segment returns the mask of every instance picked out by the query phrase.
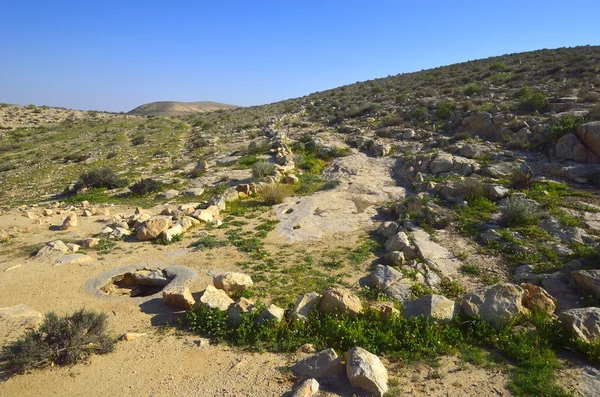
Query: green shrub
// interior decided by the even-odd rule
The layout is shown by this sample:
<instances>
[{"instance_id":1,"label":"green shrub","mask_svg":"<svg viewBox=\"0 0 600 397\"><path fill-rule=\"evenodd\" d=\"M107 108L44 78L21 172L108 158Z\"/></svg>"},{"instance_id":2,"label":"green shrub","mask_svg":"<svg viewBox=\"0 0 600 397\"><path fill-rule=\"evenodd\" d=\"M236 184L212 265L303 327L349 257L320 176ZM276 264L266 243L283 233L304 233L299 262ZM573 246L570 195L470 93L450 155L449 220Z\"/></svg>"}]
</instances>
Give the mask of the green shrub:
<instances>
[{"instance_id":1,"label":"green shrub","mask_svg":"<svg viewBox=\"0 0 600 397\"><path fill-rule=\"evenodd\" d=\"M81 174L78 181L78 185L88 188L103 188L112 189L126 186L126 181L118 176L113 170L108 167L102 167L102 168L91 170Z\"/></svg>"},{"instance_id":2,"label":"green shrub","mask_svg":"<svg viewBox=\"0 0 600 397\"><path fill-rule=\"evenodd\" d=\"M10 374L21 373L32 369L41 368L51 365L72 365L95 353L102 354L113 350L114 340L107 335L107 316L103 313L98 313L82 309L69 316L59 316L53 313L48 313L37 331L28 330L23 337L3 347L0 356L3 370Z\"/></svg>"},{"instance_id":3,"label":"green shrub","mask_svg":"<svg viewBox=\"0 0 600 397\"><path fill-rule=\"evenodd\" d=\"M519 197L511 196L507 201L505 205L499 208L501 214L500 223L505 226L526 226L538 224L543 213L533 201Z\"/></svg>"},{"instance_id":4,"label":"green shrub","mask_svg":"<svg viewBox=\"0 0 600 397\"><path fill-rule=\"evenodd\" d=\"M548 96L544 93L539 91L535 91L531 90L528 86L524 86L519 90L515 93L515 97L519 99L519 108L523 110L530 111L543 111L548 109L549 103Z\"/></svg>"},{"instance_id":5,"label":"green shrub","mask_svg":"<svg viewBox=\"0 0 600 397\"><path fill-rule=\"evenodd\" d=\"M142 196L146 196L150 194L162 191L165 187L164 183L151 178L147 178L139 181L130 186L129 189L132 195L141 197Z\"/></svg>"},{"instance_id":6,"label":"green shrub","mask_svg":"<svg viewBox=\"0 0 600 397\"><path fill-rule=\"evenodd\" d=\"M242 169L246 169L250 168L255 164L260 161L256 156L252 155L246 155L248 156L243 156L238 159L238 168Z\"/></svg>"},{"instance_id":7,"label":"green shrub","mask_svg":"<svg viewBox=\"0 0 600 397\"><path fill-rule=\"evenodd\" d=\"M451 116L454 109L454 103L450 102L441 102L437 104L437 109L436 113L439 118L443 119L447 119Z\"/></svg>"},{"instance_id":8,"label":"green shrub","mask_svg":"<svg viewBox=\"0 0 600 397\"><path fill-rule=\"evenodd\" d=\"M293 190L293 186L284 184L275 183L271 184L267 184L260 189L259 194L263 202L267 205L273 205L282 203L287 197L291 196Z\"/></svg>"},{"instance_id":9,"label":"green shrub","mask_svg":"<svg viewBox=\"0 0 600 397\"><path fill-rule=\"evenodd\" d=\"M200 238L200 239L193 243L191 243L189 247L195 248L199 250L207 250L226 246L229 244L228 241L218 239L214 236L205 236Z\"/></svg>"},{"instance_id":10,"label":"green shrub","mask_svg":"<svg viewBox=\"0 0 600 397\"><path fill-rule=\"evenodd\" d=\"M548 137L550 141L555 141L564 135L568 133L575 133L584 120L583 117L578 117L571 115L566 115L557 119L553 125L549 127L548 133Z\"/></svg>"},{"instance_id":11,"label":"green shrub","mask_svg":"<svg viewBox=\"0 0 600 397\"><path fill-rule=\"evenodd\" d=\"M322 170L326 164L322 159L320 159L315 155L311 153L305 153L307 154L300 153L295 154L295 162L297 167L304 170L316 175L320 174Z\"/></svg>"},{"instance_id":12,"label":"green shrub","mask_svg":"<svg viewBox=\"0 0 600 397\"><path fill-rule=\"evenodd\" d=\"M423 106L421 106L413 111L412 114L413 117L420 120L424 119L427 116L428 112L427 108Z\"/></svg>"},{"instance_id":13,"label":"green shrub","mask_svg":"<svg viewBox=\"0 0 600 397\"><path fill-rule=\"evenodd\" d=\"M463 91L466 96L471 96L475 94L480 95L482 92L482 87L476 83L472 82L472 83L467 84Z\"/></svg>"},{"instance_id":14,"label":"green shrub","mask_svg":"<svg viewBox=\"0 0 600 397\"><path fill-rule=\"evenodd\" d=\"M266 161L261 161L256 163L252 167L252 174L255 179L261 179L267 176L272 176L275 171L275 166L273 163Z\"/></svg>"}]
</instances>

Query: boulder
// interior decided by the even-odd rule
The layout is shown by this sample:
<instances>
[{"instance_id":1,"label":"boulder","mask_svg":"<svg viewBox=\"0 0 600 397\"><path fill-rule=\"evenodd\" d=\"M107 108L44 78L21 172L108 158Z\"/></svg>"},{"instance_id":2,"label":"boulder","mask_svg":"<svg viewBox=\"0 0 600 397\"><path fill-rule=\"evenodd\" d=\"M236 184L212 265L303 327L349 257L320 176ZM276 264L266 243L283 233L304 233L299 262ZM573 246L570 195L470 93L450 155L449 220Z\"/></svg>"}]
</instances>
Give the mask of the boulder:
<instances>
[{"instance_id":1,"label":"boulder","mask_svg":"<svg viewBox=\"0 0 600 397\"><path fill-rule=\"evenodd\" d=\"M430 234L422 230L416 230L411 233L412 239L415 246L427 265L439 271L444 276L450 278L458 274L462 263L447 249L431 240Z\"/></svg>"},{"instance_id":2,"label":"boulder","mask_svg":"<svg viewBox=\"0 0 600 397\"><path fill-rule=\"evenodd\" d=\"M228 320L235 324L236 324L242 321L243 315L247 314L253 311L255 306L255 302L251 300L245 298L241 298L238 302L230 306L227 313Z\"/></svg>"},{"instance_id":3,"label":"boulder","mask_svg":"<svg viewBox=\"0 0 600 397\"><path fill-rule=\"evenodd\" d=\"M588 307L586 308L578 308L566 310L559 314L559 319L565 328L569 331L576 337L581 339L586 342L592 342L597 340L600 336L600 308L596 307Z\"/></svg>"},{"instance_id":4,"label":"boulder","mask_svg":"<svg viewBox=\"0 0 600 397\"><path fill-rule=\"evenodd\" d=\"M337 376L343 374L344 370L344 366L338 356L333 349L328 349L319 352L298 362L291 367L291 371L294 376L303 377L318 378L316 379L332 376Z\"/></svg>"},{"instance_id":5,"label":"boulder","mask_svg":"<svg viewBox=\"0 0 600 397\"><path fill-rule=\"evenodd\" d=\"M162 290L162 298L164 303L170 306L176 307L184 309L191 309L196 302L191 293L189 287L182 285L176 285L172 286L168 285Z\"/></svg>"},{"instance_id":6,"label":"boulder","mask_svg":"<svg viewBox=\"0 0 600 397\"><path fill-rule=\"evenodd\" d=\"M459 305L453 301L443 296L434 294L430 294L408 302L403 313L404 317L408 319L415 317L424 317L432 319L438 322L444 322L451 321L459 311Z\"/></svg>"},{"instance_id":7,"label":"boulder","mask_svg":"<svg viewBox=\"0 0 600 397\"><path fill-rule=\"evenodd\" d=\"M68 230L74 228L78 226L78 223L77 216L74 214L67 216L64 221L60 228L62 230Z\"/></svg>"},{"instance_id":8,"label":"boulder","mask_svg":"<svg viewBox=\"0 0 600 397\"><path fill-rule=\"evenodd\" d=\"M346 352L346 373L350 382L353 387L361 388L378 396L382 396L388 391L388 376L387 371L377 356L359 347L355 347Z\"/></svg>"},{"instance_id":9,"label":"boulder","mask_svg":"<svg viewBox=\"0 0 600 397\"><path fill-rule=\"evenodd\" d=\"M170 189L165 191L158 196L159 198L170 199L174 198L180 194L181 193L177 190L173 189Z\"/></svg>"},{"instance_id":10,"label":"boulder","mask_svg":"<svg viewBox=\"0 0 600 397\"><path fill-rule=\"evenodd\" d=\"M36 257L39 257L47 255L53 253L65 253L69 250L67 246L61 240L57 240L55 241L46 243L46 245L39 250L36 255Z\"/></svg>"},{"instance_id":11,"label":"boulder","mask_svg":"<svg viewBox=\"0 0 600 397\"><path fill-rule=\"evenodd\" d=\"M98 245L100 241L98 238L86 238L81 240L80 239L79 243L82 247L87 248L92 248Z\"/></svg>"},{"instance_id":12,"label":"boulder","mask_svg":"<svg viewBox=\"0 0 600 397\"><path fill-rule=\"evenodd\" d=\"M213 282L214 286L219 289L223 290L229 295L239 292L243 291L253 286L253 282L250 276L246 274L233 272L227 272L214 277Z\"/></svg>"},{"instance_id":13,"label":"boulder","mask_svg":"<svg viewBox=\"0 0 600 397\"><path fill-rule=\"evenodd\" d=\"M41 313L24 304L20 304L13 306L0 308L0 322L7 323L11 326L13 325L28 328L36 328L42 321L43 317Z\"/></svg>"},{"instance_id":14,"label":"boulder","mask_svg":"<svg viewBox=\"0 0 600 397\"><path fill-rule=\"evenodd\" d=\"M402 251L406 247L410 245L410 242L406 233L401 231L393 235L386 241L385 246L386 251L390 252L395 251Z\"/></svg>"},{"instance_id":15,"label":"boulder","mask_svg":"<svg viewBox=\"0 0 600 397\"><path fill-rule=\"evenodd\" d=\"M163 232L169 228L170 222L164 217L152 217L143 223L138 230L136 235L137 239L141 241L145 241L152 240L156 238Z\"/></svg>"},{"instance_id":16,"label":"boulder","mask_svg":"<svg viewBox=\"0 0 600 397\"><path fill-rule=\"evenodd\" d=\"M485 184L486 194L487 196L492 199L501 199L509 195L509 189L501 185L493 184L487 184L486 186Z\"/></svg>"},{"instance_id":17,"label":"boulder","mask_svg":"<svg viewBox=\"0 0 600 397\"><path fill-rule=\"evenodd\" d=\"M571 274L580 288L592 294L597 298L600 299L600 270L579 270L571 272Z\"/></svg>"},{"instance_id":18,"label":"boulder","mask_svg":"<svg viewBox=\"0 0 600 397\"><path fill-rule=\"evenodd\" d=\"M310 378L301 382L293 391L290 397L312 397L318 394L319 390L319 383L314 378Z\"/></svg>"},{"instance_id":19,"label":"boulder","mask_svg":"<svg viewBox=\"0 0 600 397\"><path fill-rule=\"evenodd\" d=\"M332 313L339 314L356 315L362 311L362 304L359 298L346 289L340 288L329 288L324 292L320 302L319 303L319 310L323 313Z\"/></svg>"},{"instance_id":20,"label":"boulder","mask_svg":"<svg viewBox=\"0 0 600 397\"><path fill-rule=\"evenodd\" d=\"M370 276L370 283L373 287L377 287L379 290L384 291L398 281L404 278L404 275L399 271L387 265L377 265L373 271Z\"/></svg>"},{"instance_id":21,"label":"boulder","mask_svg":"<svg viewBox=\"0 0 600 397\"><path fill-rule=\"evenodd\" d=\"M171 241L174 237L183 233L183 227L180 223L166 230L161 233L161 237L167 242Z\"/></svg>"},{"instance_id":22,"label":"boulder","mask_svg":"<svg viewBox=\"0 0 600 397\"><path fill-rule=\"evenodd\" d=\"M289 316L292 321L300 320L305 321L308 319L309 313L313 310L315 306L318 302L321 297L321 295L313 291L306 294L299 298L291 311Z\"/></svg>"},{"instance_id":23,"label":"boulder","mask_svg":"<svg viewBox=\"0 0 600 397\"><path fill-rule=\"evenodd\" d=\"M578 128L577 133L582 142L595 153L596 156L600 156L600 121L594 121L587 123L583 124Z\"/></svg>"},{"instance_id":24,"label":"boulder","mask_svg":"<svg viewBox=\"0 0 600 397\"><path fill-rule=\"evenodd\" d=\"M271 304L261 312L258 316L255 321L258 323L266 324L264 323L274 322L278 323L284 318L285 310L273 304Z\"/></svg>"},{"instance_id":25,"label":"boulder","mask_svg":"<svg viewBox=\"0 0 600 397\"><path fill-rule=\"evenodd\" d=\"M556 311L557 305L557 300L550 295L546 290L536 285L528 283L521 283L520 285L525 292L523 299L523 305L528 309L534 312L539 311L551 316Z\"/></svg>"},{"instance_id":26,"label":"boulder","mask_svg":"<svg viewBox=\"0 0 600 397\"><path fill-rule=\"evenodd\" d=\"M385 253L383 258L384 262L384 263L395 266L400 266L404 264L406 260L406 257L404 253L399 251L391 251L393 252L389 252ZM408 248L410 249L410 247L406 247L405 250Z\"/></svg>"},{"instance_id":27,"label":"boulder","mask_svg":"<svg viewBox=\"0 0 600 397\"><path fill-rule=\"evenodd\" d=\"M226 311L234 302L223 290L218 289L211 285L208 285L206 289L200 299L201 303L211 308L217 308L222 311Z\"/></svg>"},{"instance_id":28,"label":"boulder","mask_svg":"<svg viewBox=\"0 0 600 397\"><path fill-rule=\"evenodd\" d=\"M470 317L479 316L494 327L498 329L510 322L520 315L524 315L528 314L528 310L522 304L525 291L520 287L516 285L508 283L500 283L491 286L485 287L477 291L466 294L463 298L461 306L463 312Z\"/></svg>"},{"instance_id":29,"label":"boulder","mask_svg":"<svg viewBox=\"0 0 600 397\"><path fill-rule=\"evenodd\" d=\"M399 225L397 222L387 221L382 223L379 227L377 231L377 233L384 237L389 238L396 234L398 231Z\"/></svg>"},{"instance_id":30,"label":"boulder","mask_svg":"<svg viewBox=\"0 0 600 397\"><path fill-rule=\"evenodd\" d=\"M200 221L203 221L207 223L212 222L214 218L213 212L208 210L209 209L198 209L190 214L190 216Z\"/></svg>"}]
</instances>

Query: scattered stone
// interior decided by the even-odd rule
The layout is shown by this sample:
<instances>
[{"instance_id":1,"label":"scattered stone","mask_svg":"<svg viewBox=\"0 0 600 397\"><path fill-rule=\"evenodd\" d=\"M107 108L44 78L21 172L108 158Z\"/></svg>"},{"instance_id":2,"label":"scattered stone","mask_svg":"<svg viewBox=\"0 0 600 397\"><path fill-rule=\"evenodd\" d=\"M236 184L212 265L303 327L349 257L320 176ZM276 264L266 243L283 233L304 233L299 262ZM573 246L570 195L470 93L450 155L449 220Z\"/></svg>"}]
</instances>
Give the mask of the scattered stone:
<instances>
[{"instance_id":1,"label":"scattered stone","mask_svg":"<svg viewBox=\"0 0 600 397\"><path fill-rule=\"evenodd\" d=\"M132 341L140 337L148 335L146 333L128 332L123 335L122 334L121 340L126 341Z\"/></svg>"},{"instance_id":2,"label":"scattered stone","mask_svg":"<svg viewBox=\"0 0 600 397\"><path fill-rule=\"evenodd\" d=\"M211 308L217 308L222 311L226 311L234 302L222 289L218 289L211 285L208 285L201 298L200 297L200 302L207 306Z\"/></svg>"},{"instance_id":3,"label":"scattered stone","mask_svg":"<svg viewBox=\"0 0 600 397\"><path fill-rule=\"evenodd\" d=\"M444 276L450 278L458 274L460 269L461 263L449 250L432 241L430 235L426 232L422 230L414 230L411 234L415 246L427 265L439 271Z\"/></svg>"},{"instance_id":4,"label":"scattered stone","mask_svg":"<svg viewBox=\"0 0 600 397\"><path fill-rule=\"evenodd\" d=\"M550 295L547 291L540 287L529 283L521 283L520 285L525 292L523 299L523 305L528 309L534 312L539 311L551 316L556 311L557 305L557 300Z\"/></svg>"},{"instance_id":5,"label":"scattered stone","mask_svg":"<svg viewBox=\"0 0 600 397\"><path fill-rule=\"evenodd\" d=\"M297 176L292 174L289 174L285 176L285 183L288 184L297 184L300 182L298 177Z\"/></svg>"},{"instance_id":6,"label":"scattered stone","mask_svg":"<svg viewBox=\"0 0 600 397\"><path fill-rule=\"evenodd\" d=\"M235 324L236 324L242 321L243 315L247 314L253 311L255 306L254 305L254 301L245 298L241 298L238 302L230 306L227 313L228 317L228 320Z\"/></svg>"},{"instance_id":7,"label":"scattered stone","mask_svg":"<svg viewBox=\"0 0 600 397\"><path fill-rule=\"evenodd\" d=\"M212 222L214 218L213 212L206 209L200 209L191 213L190 216L198 220L203 221L207 223Z\"/></svg>"},{"instance_id":8,"label":"scattered stone","mask_svg":"<svg viewBox=\"0 0 600 397\"><path fill-rule=\"evenodd\" d=\"M310 378L303 381L293 392L290 397L312 397L319 393L319 383L314 378Z\"/></svg>"},{"instance_id":9,"label":"scattered stone","mask_svg":"<svg viewBox=\"0 0 600 397\"><path fill-rule=\"evenodd\" d=\"M346 373L352 386L361 388L378 396L382 396L388 391L388 375L387 371L377 356L359 347L354 347L346 353Z\"/></svg>"},{"instance_id":10,"label":"scattered stone","mask_svg":"<svg viewBox=\"0 0 600 397\"><path fill-rule=\"evenodd\" d=\"M180 223L166 230L161 233L161 236L165 241L170 242L174 237L183 233L183 227Z\"/></svg>"},{"instance_id":11,"label":"scattered stone","mask_svg":"<svg viewBox=\"0 0 600 397\"><path fill-rule=\"evenodd\" d=\"M408 319L414 317L420 317L420 316L432 319L438 322L447 322L452 320L459 310L459 305L453 301L441 295L430 294L408 302L403 313L404 317Z\"/></svg>"},{"instance_id":12,"label":"scattered stone","mask_svg":"<svg viewBox=\"0 0 600 397\"><path fill-rule=\"evenodd\" d=\"M78 254L77 253L73 254L65 255L57 259L55 263L56 266L61 265L85 265L94 262L94 258L90 256L83 254Z\"/></svg>"},{"instance_id":13,"label":"scattered stone","mask_svg":"<svg viewBox=\"0 0 600 397\"><path fill-rule=\"evenodd\" d=\"M389 252L385 253L383 258L384 262L390 265L396 266L400 266L404 264L406 260L406 256L405 256L404 252L396 251L391 251L393 252ZM406 249L411 247L407 247L406 246L405 251Z\"/></svg>"},{"instance_id":14,"label":"scattered stone","mask_svg":"<svg viewBox=\"0 0 600 397\"><path fill-rule=\"evenodd\" d=\"M79 244L85 248L92 248L98 245L100 241L98 238L86 238L79 241Z\"/></svg>"},{"instance_id":15,"label":"scattered stone","mask_svg":"<svg viewBox=\"0 0 600 397\"><path fill-rule=\"evenodd\" d=\"M580 288L592 294L597 298L600 299L600 270L579 270L571 272L571 274Z\"/></svg>"},{"instance_id":16,"label":"scattered stone","mask_svg":"<svg viewBox=\"0 0 600 397\"><path fill-rule=\"evenodd\" d=\"M494 327L498 329L518 316L528 314L528 310L524 307L522 303L525 292L522 288L516 285L508 283L500 283L491 286L485 287L480 290L464 295L461 307L464 313L470 317L479 316Z\"/></svg>"},{"instance_id":17,"label":"scattered stone","mask_svg":"<svg viewBox=\"0 0 600 397\"><path fill-rule=\"evenodd\" d=\"M180 193L178 190L173 189L169 189L162 193L158 196L159 198L170 199L177 197Z\"/></svg>"},{"instance_id":18,"label":"scattered stone","mask_svg":"<svg viewBox=\"0 0 600 397\"><path fill-rule=\"evenodd\" d=\"M377 231L377 233L384 237L389 238L396 234L398 232L399 224L395 222L391 221L387 221L382 223L379 227Z\"/></svg>"},{"instance_id":19,"label":"scattered stone","mask_svg":"<svg viewBox=\"0 0 600 397\"><path fill-rule=\"evenodd\" d=\"M293 375L299 377L322 378L341 375L344 371L344 367L340 359L333 349L328 349L319 352L298 362L291 367L291 371Z\"/></svg>"},{"instance_id":20,"label":"scattered stone","mask_svg":"<svg viewBox=\"0 0 600 397\"><path fill-rule=\"evenodd\" d=\"M400 312L396 309L392 303L379 301L369 302L367 305L368 309L374 310L379 313L381 318L389 318L395 315L399 315Z\"/></svg>"},{"instance_id":21,"label":"scattered stone","mask_svg":"<svg viewBox=\"0 0 600 397\"><path fill-rule=\"evenodd\" d=\"M186 196L196 197L200 196L204 193L204 189L199 187L200 188L190 188L184 191L183 194Z\"/></svg>"},{"instance_id":22,"label":"scattered stone","mask_svg":"<svg viewBox=\"0 0 600 397\"><path fill-rule=\"evenodd\" d=\"M71 252L76 252L80 249L80 245L71 243L67 243L66 245Z\"/></svg>"},{"instance_id":23,"label":"scattered stone","mask_svg":"<svg viewBox=\"0 0 600 397\"><path fill-rule=\"evenodd\" d=\"M81 215L83 217L91 217L95 214L90 210L87 209L83 210L83 211Z\"/></svg>"},{"instance_id":24,"label":"scattered stone","mask_svg":"<svg viewBox=\"0 0 600 397\"><path fill-rule=\"evenodd\" d=\"M390 252L395 251L402 251L406 247L410 245L408 237L403 231L397 233L392 236L386 241L385 246L386 251Z\"/></svg>"},{"instance_id":25,"label":"scattered stone","mask_svg":"<svg viewBox=\"0 0 600 397\"><path fill-rule=\"evenodd\" d=\"M315 292L311 292L304 295L297 300L293 308L290 313L290 320L295 321L299 320L306 321L308 318L309 314L314 308L321 296L321 295Z\"/></svg>"},{"instance_id":26,"label":"scattered stone","mask_svg":"<svg viewBox=\"0 0 600 397\"><path fill-rule=\"evenodd\" d=\"M216 288L223 290L229 295L239 292L243 291L253 286L253 282L250 276L246 274L233 272L227 272L217 276L213 278L213 283Z\"/></svg>"},{"instance_id":27,"label":"scattered stone","mask_svg":"<svg viewBox=\"0 0 600 397\"><path fill-rule=\"evenodd\" d=\"M328 288L323 294L323 296L319 304L319 310L323 313L331 313L355 315L361 312L362 308L362 304L359 298L346 289L340 288Z\"/></svg>"},{"instance_id":28,"label":"scattered stone","mask_svg":"<svg viewBox=\"0 0 600 397\"><path fill-rule=\"evenodd\" d=\"M166 218L162 217L152 217L142 224L138 230L136 235L137 239L141 241L145 241L152 240L158 237L161 233L169 228L169 222Z\"/></svg>"},{"instance_id":29,"label":"scattered stone","mask_svg":"<svg viewBox=\"0 0 600 397\"><path fill-rule=\"evenodd\" d=\"M398 281L404 278L403 274L399 271L387 265L377 265L373 271L370 276L371 280L371 285L377 287L379 290L384 291Z\"/></svg>"},{"instance_id":30,"label":"scattered stone","mask_svg":"<svg viewBox=\"0 0 600 397\"><path fill-rule=\"evenodd\" d=\"M177 307L185 309L190 309L196 303L190 291L189 287L182 285L177 285L173 286L167 285L162 292L162 298L164 303L170 306Z\"/></svg>"},{"instance_id":31,"label":"scattered stone","mask_svg":"<svg viewBox=\"0 0 600 397\"><path fill-rule=\"evenodd\" d=\"M283 318L285 313L285 309L279 307L273 304L271 304L261 312L255 321L258 323L265 323L274 322L279 323Z\"/></svg>"},{"instance_id":32,"label":"scattered stone","mask_svg":"<svg viewBox=\"0 0 600 397\"><path fill-rule=\"evenodd\" d=\"M61 230L68 230L74 228L78 226L78 223L77 216L74 214L71 215L67 216L63 223L61 227L60 226Z\"/></svg>"},{"instance_id":33,"label":"scattered stone","mask_svg":"<svg viewBox=\"0 0 600 397\"><path fill-rule=\"evenodd\" d=\"M41 313L24 304L20 304L13 306L0 308L0 320L3 322L7 322L15 324L27 328L36 328L41 322L43 317Z\"/></svg>"},{"instance_id":34,"label":"scattered stone","mask_svg":"<svg viewBox=\"0 0 600 397\"><path fill-rule=\"evenodd\" d=\"M60 240L56 240L58 241L49 242L37 252L36 256L38 257L46 255L52 253L65 253L69 250L68 247Z\"/></svg>"},{"instance_id":35,"label":"scattered stone","mask_svg":"<svg viewBox=\"0 0 600 397\"><path fill-rule=\"evenodd\" d=\"M579 308L567 310L559 314L559 319L565 328L570 331L573 335L587 342L592 342L596 340L600 337L600 308L596 307L590 307L586 308Z\"/></svg>"},{"instance_id":36,"label":"scattered stone","mask_svg":"<svg viewBox=\"0 0 600 397\"><path fill-rule=\"evenodd\" d=\"M42 211L42 215L45 216L52 216L54 213L54 211L50 209L45 209Z\"/></svg>"}]
</instances>

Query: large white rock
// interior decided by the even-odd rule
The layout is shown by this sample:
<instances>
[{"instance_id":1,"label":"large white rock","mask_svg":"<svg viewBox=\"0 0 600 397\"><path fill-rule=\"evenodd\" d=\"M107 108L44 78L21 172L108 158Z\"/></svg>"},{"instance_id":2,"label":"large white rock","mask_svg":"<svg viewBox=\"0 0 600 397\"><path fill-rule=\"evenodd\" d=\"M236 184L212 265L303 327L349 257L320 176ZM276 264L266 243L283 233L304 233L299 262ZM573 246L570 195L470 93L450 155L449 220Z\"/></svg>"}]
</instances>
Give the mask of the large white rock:
<instances>
[{"instance_id":1,"label":"large white rock","mask_svg":"<svg viewBox=\"0 0 600 397\"><path fill-rule=\"evenodd\" d=\"M253 286L253 282L250 276L246 274L234 272L227 272L222 274L221 274L214 277L213 282L214 286L219 289L224 290L227 294L231 294L243 291Z\"/></svg>"},{"instance_id":2,"label":"large white rock","mask_svg":"<svg viewBox=\"0 0 600 397\"><path fill-rule=\"evenodd\" d=\"M207 306L211 308L217 308L222 311L226 311L234 302L223 290L218 289L211 285L208 285L206 289L200 299L200 302Z\"/></svg>"},{"instance_id":3,"label":"large white rock","mask_svg":"<svg viewBox=\"0 0 600 397\"><path fill-rule=\"evenodd\" d=\"M359 298L346 289L340 288L329 288L324 292L319 304L319 310L323 313L332 313L339 314L356 315L362 311L362 304Z\"/></svg>"},{"instance_id":4,"label":"large white rock","mask_svg":"<svg viewBox=\"0 0 600 397\"><path fill-rule=\"evenodd\" d=\"M528 311L522 304L525 292L522 288L516 285L508 283L501 283L486 287L474 292L466 294L463 298L461 306L463 312L469 317L478 316L496 328L500 328L511 321L519 315L527 315Z\"/></svg>"},{"instance_id":5,"label":"large white rock","mask_svg":"<svg viewBox=\"0 0 600 397\"><path fill-rule=\"evenodd\" d=\"M600 338L600 308L596 307L588 307L586 308L579 308L567 310L559 314L559 319L565 328L570 331L573 335L587 342L592 342Z\"/></svg>"},{"instance_id":6,"label":"large white rock","mask_svg":"<svg viewBox=\"0 0 600 397\"><path fill-rule=\"evenodd\" d=\"M39 250L36 255L38 257L47 255L53 253L65 253L69 250L67 246L61 240L57 240L55 241L46 243L46 245Z\"/></svg>"},{"instance_id":7,"label":"large white rock","mask_svg":"<svg viewBox=\"0 0 600 397\"><path fill-rule=\"evenodd\" d=\"M161 233L169 228L170 224L169 220L165 217L160 216L156 216L151 218L146 221L139 227L136 237L141 241L145 241L152 240L158 237Z\"/></svg>"},{"instance_id":8,"label":"large white rock","mask_svg":"<svg viewBox=\"0 0 600 397\"><path fill-rule=\"evenodd\" d=\"M300 383L298 387L294 389L293 394L292 392L291 397L311 397L316 396L319 391L319 383L313 378L309 378L311 379L307 379Z\"/></svg>"},{"instance_id":9,"label":"large white rock","mask_svg":"<svg viewBox=\"0 0 600 397\"><path fill-rule=\"evenodd\" d=\"M446 322L452 320L459 310L459 305L453 301L443 296L434 294L430 294L408 302L404 311L403 314L405 318L420 317L430 318L439 322Z\"/></svg>"},{"instance_id":10,"label":"large white rock","mask_svg":"<svg viewBox=\"0 0 600 397\"><path fill-rule=\"evenodd\" d=\"M390 252L395 251L402 251L406 247L410 245L408 237L405 233L401 231L393 235L386 241L385 246L386 251Z\"/></svg>"},{"instance_id":11,"label":"large white rock","mask_svg":"<svg viewBox=\"0 0 600 397\"><path fill-rule=\"evenodd\" d=\"M313 291L304 295L297 300L293 308L290 313L290 318L294 321L298 320L307 321L309 314L314 308L320 299L321 295Z\"/></svg>"},{"instance_id":12,"label":"large white rock","mask_svg":"<svg viewBox=\"0 0 600 397\"><path fill-rule=\"evenodd\" d=\"M343 364L333 349L327 349L312 355L298 362L291 367L291 372L296 376L302 377L321 378L343 374L344 370Z\"/></svg>"},{"instance_id":13,"label":"large white rock","mask_svg":"<svg viewBox=\"0 0 600 397\"><path fill-rule=\"evenodd\" d=\"M459 273L461 262L447 249L431 240L431 238L429 234L423 230L414 230L411 234L415 246L427 265L439 271L443 276L451 278Z\"/></svg>"},{"instance_id":14,"label":"large white rock","mask_svg":"<svg viewBox=\"0 0 600 397\"><path fill-rule=\"evenodd\" d=\"M352 386L361 388L378 396L382 396L388 391L388 375L387 371L377 356L359 347L354 347L346 353L346 372Z\"/></svg>"}]
</instances>

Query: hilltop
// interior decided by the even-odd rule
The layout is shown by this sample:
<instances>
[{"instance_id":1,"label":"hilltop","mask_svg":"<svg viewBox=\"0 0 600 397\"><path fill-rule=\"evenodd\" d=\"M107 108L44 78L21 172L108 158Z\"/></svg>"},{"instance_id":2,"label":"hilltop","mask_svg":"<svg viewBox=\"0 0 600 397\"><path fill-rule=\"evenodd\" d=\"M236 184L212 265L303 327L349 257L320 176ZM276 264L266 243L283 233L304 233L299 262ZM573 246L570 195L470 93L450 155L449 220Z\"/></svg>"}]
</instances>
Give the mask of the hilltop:
<instances>
[{"instance_id":1,"label":"hilltop","mask_svg":"<svg viewBox=\"0 0 600 397\"><path fill-rule=\"evenodd\" d=\"M115 394L129 387L138 394L281 396L303 375L318 378L323 397L361 395L360 388L384 394L558 396L595 394L600 383L600 46L589 46L511 54L361 82L267 105L154 117L0 105L0 282L1 318L18 318L0 323L0 342L8 346L45 312L71 313L81 306L108 314L109 336L126 334L113 353L98 344L82 343L80 354L99 349L88 365L35 369L0 383L0 395L44 394L83 389ZM356 365L366 365L370 381L357 379ZM26 367L28 356L16 356L11 364ZM357 352L358 345L379 357ZM336 381L320 375L337 374Z\"/></svg>"},{"instance_id":2,"label":"hilltop","mask_svg":"<svg viewBox=\"0 0 600 397\"><path fill-rule=\"evenodd\" d=\"M195 113L211 112L217 110L224 110L238 108L238 106L207 101L193 102L160 101L158 102L153 102L141 105L130 111L128 114L142 116L177 116Z\"/></svg>"}]
</instances>

